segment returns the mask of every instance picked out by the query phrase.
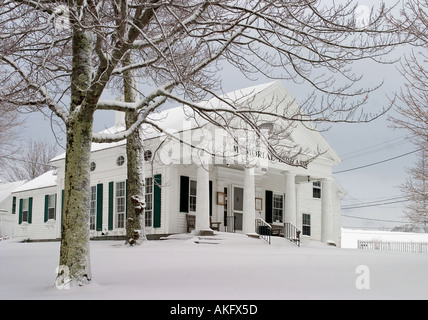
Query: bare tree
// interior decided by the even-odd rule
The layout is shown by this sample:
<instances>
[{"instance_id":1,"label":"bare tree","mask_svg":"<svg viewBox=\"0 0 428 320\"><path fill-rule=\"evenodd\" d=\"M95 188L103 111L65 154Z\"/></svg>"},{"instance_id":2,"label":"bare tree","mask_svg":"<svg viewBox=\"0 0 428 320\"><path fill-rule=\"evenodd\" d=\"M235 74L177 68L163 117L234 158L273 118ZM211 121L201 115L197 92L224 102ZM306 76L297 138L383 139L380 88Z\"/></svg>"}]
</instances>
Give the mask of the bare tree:
<instances>
[{"instance_id":1,"label":"bare tree","mask_svg":"<svg viewBox=\"0 0 428 320\"><path fill-rule=\"evenodd\" d=\"M16 142L19 137L19 133L18 129L23 125L23 121L19 116L19 114L16 109L5 106L0 105L0 114L1 112L0 121L0 167L7 173L7 164L9 160L17 151ZM5 179L8 178L6 174L2 174L0 177Z\"/></svg>"},{"instance_id":2,"label":"bare tree","mask_svg":"<svg viewBox=\"0 0 428 320\"><path fill-rule=\"evenodd\" d=\"M428 212L428 161L427 157L428 151L428 93L426 85L428 81L428 67L426 63L428 52L428 40L426 32L428 25L428 1L408 1L405 8L401 12L401 19L393 19L396 25L409 25L408 31L415 40L414 44L414 50L403 59L400 66L400 72L405 80L405 84L399 95L399 98L395 102L395 106L398 116L390 117L393 127L403 129L409 131L412 136L412 141L418 151L418 159L412 168L408 169L409 177L401 187L403 192L409 201L405 208L405 214L413 224L417 225L427 232Z\"/></svg>"},{"instance_id":3,"label":"bare tree","mask_svg":"<svg viewBox=\"0 0 428 320\"><path fill-rule=\"evenodd\" d=\"M39 140L40 141L29 140L26 145L20 152L15 153L13 157L9 157L7 173L9 180L13 181L24 180L31 180L52 169L48 162L56 155L57 150L55 145L49 145L47 142Z\"/></svg>"},{"instance_id":4,"label":"bare tree","mask_svg":"<svg viewBox=\"0 0 428 320\"><path fill-rule=\"evenodd\" d=\"M234 126L238 122L230 120L234 117L257 130L253 115L262 115L286 122L358 122L372 120L389 108L377 110L373 115L364 111L367 93L375 90L377 86L368 88L361 85L362 76L352 71L352 63L364 59L379 62L395 45L403 42L400 32L383 24L387 9L382 3L376 12L372 11L364 24L359 24L355 13L357 6L350 1L327 5L315 0L265 1L231 0L224 1L180 0L166 2L157 0L144 1L92 0L57 1L2 0L0 10L0 37L5 45L0 59L4 85L0 94L2 104L31 109L49 109L64 122L67 134L64 212L61 241L60 260L61 270L68 270L67 281L81 285L91 280L89 246L89 166L90 146L92 141L115 141L127 138L159 108L168 100L188 105L199 117L227 126ZM263 109L256 112L246 106L237 106L236 101L227 100L228 107L217 110L195 103L221 90L221 81L217 80L222 62L226 62L250 78L259 75L309 84L317 94L310 94L302 109L271 111ZM133 113L136 118L129 122L125 130L111 135L92 133L95 110L114 110ZM139 100L121 102L104 99L110 88L113 92L124 74L131 69L139 81ZM57 279L59 285L66 283L64 274L59 273ZM128 52L132 52L132 63L124 63Z\"/></svg>"}]
</instances>

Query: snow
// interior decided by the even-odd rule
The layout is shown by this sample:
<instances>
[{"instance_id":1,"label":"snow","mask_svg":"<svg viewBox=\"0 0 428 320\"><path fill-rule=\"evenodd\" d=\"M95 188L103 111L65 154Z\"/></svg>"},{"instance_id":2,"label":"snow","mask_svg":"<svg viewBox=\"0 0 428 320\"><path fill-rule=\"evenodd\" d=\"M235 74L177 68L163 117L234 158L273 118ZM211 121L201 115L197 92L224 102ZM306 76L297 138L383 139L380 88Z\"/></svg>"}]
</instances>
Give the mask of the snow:
<instances>
[{"instance_id":1,"label":"snow","mask_svg":"<svg viewBox=\"0 0 428 320\"><path fill-rule=\"evenodd\" d=\"M12 191L15 192L19 192L36 189L47 187L56 186L56 170L51 170L47 172L46 172L38 177L22 185L14 190Z\"/></svg>"},{"instance_id":2,"label":"snow","mask_svg":"<svg viewBox=\"0 0 428 320\"><path fill-rule=\"evenodd\" d=\"M161 300L234 300L335 299L428 299L428 254L423 254L347 249L328 246L316 241L304 240L300 248L284 238L273 237L271 246L261 239L250 238L245 235L219 232L213 236L202 238L189 234L174 235L162 240L151 240L137 247L125 247L122 241L91 241L91 265L93 277L91 285L69 289L58 289L53 286L59 257L60 242L39 242L23 243L13 239L0 241L0 299L34 299L43 300L66 299L138 299Z\"/></svg>"},{"instance_id":3,"label":"snow","mask_svg":"<svg viewBox=\"0 0 428 320\"><path fill-rule=\"evenodd\" d=\"M426 233L397 232L388 231L370 230L362 230L354 229L342 228L342 248L357 248L358 244L358 240L373 240L387 242L403 242L424 243L428 243L428 234Z\"/></svg>"},{"instance_id":4,"label":"snow","mask_svg":"<svg viewBox=\"0 0 428 320\"><path fill-rule=\"evenodd\" d=\"M20 181L4 183L1 183L0 186L0 204L9 197L12 192L17 188L26 182L26 180L22 180Z\"/></svg>"},{"instance_id":5,"label":"snow","mask_svg":"<svg viewBox=\"0 0 428 320\"><path fill-rule=\"evenodd\" d=\"M205 125L208 121L195 112L190 106L181 105L176 107L170 108L156 112L149 113L148 121L155 123L161 129L170 133L175 133ZM214 97L208 100L197 103L195 105L208 110L222 108L227 109L231 109L229 103L243 103L243 101L250 100L257 94L280 82L274 81L241 89ZM116 134L125 131L124 120L122 111L115 115L115 126L97 133L97 137L107 139ZM94 152L119 146L125 145L126 140L122 140L114 143L92 143L90 152ZM143 131L145 139L151 139L165 135L147 124L143 124ZM109 104L116 104L121 107L124 104L119 101L107 100L102 103ZM64 159L66 154L63 153L50 160L53 162Z\"/></svg>"}]
</instances>

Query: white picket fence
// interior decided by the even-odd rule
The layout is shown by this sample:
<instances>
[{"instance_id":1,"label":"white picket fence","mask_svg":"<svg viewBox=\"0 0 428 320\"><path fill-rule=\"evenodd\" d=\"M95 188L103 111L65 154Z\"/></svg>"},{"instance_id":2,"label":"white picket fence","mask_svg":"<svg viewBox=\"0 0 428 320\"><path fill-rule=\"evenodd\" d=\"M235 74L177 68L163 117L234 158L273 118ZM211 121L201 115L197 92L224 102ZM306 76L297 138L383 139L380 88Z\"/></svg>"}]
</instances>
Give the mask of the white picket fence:
<instances>
[{"instance_id":1,"label":"white picket fence","mask_svg":"<svg viewBox=\"0 0 428 320\"><path fill-rule=\"evenodd\" d=\"M428 243L424 242L397 242L391 241L369 240L358 240L358 249L367 249L376 250L395 251L404 252L417 253L428 253Z\"/></svg>"}]
</instances>

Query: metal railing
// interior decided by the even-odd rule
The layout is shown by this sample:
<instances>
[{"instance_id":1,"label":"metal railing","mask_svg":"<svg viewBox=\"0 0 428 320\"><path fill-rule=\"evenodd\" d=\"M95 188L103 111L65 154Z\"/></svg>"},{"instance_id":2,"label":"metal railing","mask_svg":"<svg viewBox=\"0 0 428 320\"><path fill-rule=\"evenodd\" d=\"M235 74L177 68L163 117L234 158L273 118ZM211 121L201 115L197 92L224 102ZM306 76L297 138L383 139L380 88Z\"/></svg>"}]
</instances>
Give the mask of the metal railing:
<instances>
[{"instance_id":1,"label":"metal railing","mask_svg":"<svg viewBox=\"0 0 428 320\"><path fill-rule=\"evenodd\" d=\"M271 239L272 229L271 225L262 219L260 218L256 218L255 229L256 229L255 232L260 235L262 239L263 239L269 243L270 246L271 242Z\"/></svg>"},{"instance_id":2,"label":"metal railing","mask_svg":"<svg viewBox=\"0 0 428 320\"><path fill-rule=\"evenodd\" d=\"M290 223L285 223L284 226L284 237L295 243L296 245L300 247L300 241L301 229L300 231L297 227Z\"/></svg>"}]
</instances>

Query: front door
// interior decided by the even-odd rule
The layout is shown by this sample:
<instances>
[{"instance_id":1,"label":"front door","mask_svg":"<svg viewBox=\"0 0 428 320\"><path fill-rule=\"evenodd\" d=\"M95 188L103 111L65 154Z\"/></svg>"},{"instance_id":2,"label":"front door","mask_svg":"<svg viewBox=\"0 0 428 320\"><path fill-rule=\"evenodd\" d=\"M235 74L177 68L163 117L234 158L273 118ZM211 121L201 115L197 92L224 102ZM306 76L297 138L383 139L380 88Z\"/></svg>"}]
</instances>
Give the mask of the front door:
<instances>
[{"instance_id":1,"label":"front door","mask_svg":"<svg viewBox=\"0 0 428 320\"><path fill-rule=\"evenodd\" d=\"M243 227L243 198L244 192L243 194L244 189L242 187L234 186L233 187L233 203L232 201L233 209L233 214L235 222L235 230L238 231L242 231Z\"/></svg>"}]
</instances>

